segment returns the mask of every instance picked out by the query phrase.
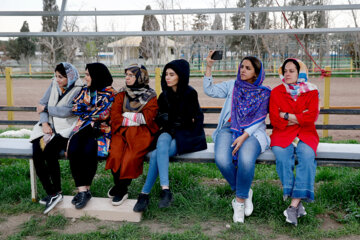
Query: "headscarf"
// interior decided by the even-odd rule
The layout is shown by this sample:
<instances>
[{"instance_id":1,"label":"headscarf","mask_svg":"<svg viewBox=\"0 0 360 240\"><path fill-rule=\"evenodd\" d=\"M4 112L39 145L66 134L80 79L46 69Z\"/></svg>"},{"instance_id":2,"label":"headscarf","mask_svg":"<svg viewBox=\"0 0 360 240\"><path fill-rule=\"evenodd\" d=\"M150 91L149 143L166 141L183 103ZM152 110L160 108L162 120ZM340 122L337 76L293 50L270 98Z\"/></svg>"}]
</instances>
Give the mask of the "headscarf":
<instances>
[{"instance_id":1,"label":"headscarf","mask_svg":"<svg viewBox=\"0 0 360 240\"><path fill-rule=\"evenodd\" d=\"M125 69L125 74L129 70L135 75L136 79L133 85L129 86L127 85L120 90L120 92L125 91L125 96L123 106L123 112L140 112L145 105L154 97L156 97L156 93L155 90L149 87L149 75L147 70L144 65L139 66L138 64L133 64Z\"/></svg>"},{"instance_id":2,"label":"headscarf","mask_svg":"<svg viewBox=\"0 0 360 240\"><path fill-rule=\"evenodd\" d=\"M278 69L279 76L282 81L284 86L285 86L286 90L296 102L297 98L300 94L315 90L319 91L318 90L317 86L314 84L307 82L308 78L308 69L304 63L301 60L293 58L288 58L295 61L299 64L300 68L298 76L297 82L293 84L286 84L284 76L282 70L282 66ZM288 59L287 59L283 62L285 63Z\"/></svg>"},{"instance_id":3,"label":"headscarf","mask_svg":"<svg viewBox=\"0 0 360 240\"><path fill-rule=\"evenodd\" d=\"M181 95L188 86L189 85L190 71L190 66L188 62L186 60L182 59L178 59L170 62L165 65L162 74L161 80L161 84L162 90L165 94L166 95L173 93L173 92L170 87L167 86L166 79L165 80L166 75L166 71L169 67L171 69L178 75L179 79L177 86L177 94Z\"/></svg>"},{"instance_id":4,"label":"headscarf","mask_svg":"<svg viewBox=\"0 0 360 240\"><path fill-rule=\"evenodd\" d=\"M96 62L97 63L91 63L86 65L86 69L89 71L90 76L92 80L91 85L89 88L91 92L104 90L104 88L112 85L113 81L112 75L108 69L104 64Z\"/></svg>"},{"instance_id":5,"label":"headscarf","mask_svg":"<svg viewBox=\"0 0 360 240\"><path fill-rule=\"evenodd\" d=\"M237 77L235 81L232 98L231 121L231 128L233 138L233 142L237 138L243 134L245 128L249 127L260 122L264 121L267 115L268 111L268 107L271 89L262 85L265 78L265 73L262 62L259 60L261 64L261 67L259 75L254 83L252 84L248 82L241 79L240 68L241 70L241 64L239 67ZM237 164L238 151L233 158L234 164Z\"/></svg>"},{"instance_id":6,"label":"headscarf","mask_svg":"<svg viewBox=\"0 0 360 240\"><path fill-rule=\"evenodd\" d=\"M66 90L72 86L75 82L78 78L79 80L79 74L77 69L71 64L67 62L62 62L59 64L62 64L65 70L66 74L67 75L63 77L66 77L68 82L66 87L63 88ZM57 84L57 86L59 93L62 93L59 86Z\"/></svg>"}]
</instances>

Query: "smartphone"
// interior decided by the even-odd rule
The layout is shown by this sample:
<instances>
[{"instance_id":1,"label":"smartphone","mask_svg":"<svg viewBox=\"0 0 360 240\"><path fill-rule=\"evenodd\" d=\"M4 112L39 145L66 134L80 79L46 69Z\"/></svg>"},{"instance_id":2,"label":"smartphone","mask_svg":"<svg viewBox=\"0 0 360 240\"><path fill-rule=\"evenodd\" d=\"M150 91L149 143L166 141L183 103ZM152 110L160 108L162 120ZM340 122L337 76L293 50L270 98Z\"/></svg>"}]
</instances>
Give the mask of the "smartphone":
<instances>
[{"instance_id":1,"label":"smartphone","mask_svg":"<svg viewBox=\"0 0 360 240\"><path fill-rule=\"evenodd\" d=\"M221 50L218 50L214 51L214 52L211 57L211 59L216 60L221 60L223 55L223 51Z\"/></svg>"}]
</instances>

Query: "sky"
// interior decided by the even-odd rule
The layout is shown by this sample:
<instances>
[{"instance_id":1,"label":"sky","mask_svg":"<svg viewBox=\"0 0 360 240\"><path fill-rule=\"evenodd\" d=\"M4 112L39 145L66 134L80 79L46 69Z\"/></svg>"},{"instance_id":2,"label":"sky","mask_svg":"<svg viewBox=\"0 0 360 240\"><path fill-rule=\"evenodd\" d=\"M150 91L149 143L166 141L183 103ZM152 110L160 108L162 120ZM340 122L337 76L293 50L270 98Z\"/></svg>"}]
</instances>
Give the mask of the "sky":
<instances>
[{"instance_id":1,"label":"sky","mask_svg":"<svg viewBox=\"0 0 360 240\"><path fill-rule=\"evenodd\" d=\"M159 9L159 2L165 2L170 9L173 2L174 9L179 9L180 3L182 9L191 8L212 8L215 6L222 9L227 1L227 7L236 7L237 0L149 0L68 0L66 10L70 10L74 11L81 10L111 10L141 10L145 9L146 5L150 5L154 9ZM141 31L141 28L143 16L100 16L97 18L98 26L98 31ZM15 16L17 17L0 17L0 32L18 32L25 20L29 23L30 31L37 32L41 31L41 17ZM42 11L42 0L0 0L0 11ZM354 27L354 22L350 11L334 11L331 13L330 26L335 27L345 27L349 26ZM81 31L94 31L95 21L95 17L78 17L77 21ZM348 4L348 0L327 0L334 4ZM172 16L168 16L168 30L173 31L173 26L169 19ZM187 22L192 23L193 15L185 15ZM360 4L360 0L350 0L354 4ZM157 16L158 20L162 26L162 16ZM62 0L57 0L57 6L61 7ZM284 0L278 0L281 5ZM360 9L356 13L360 15ZM174 26L178 29L182 26ZM211 20L214 15L210 15ZM228 19L228 25L230 24Z\"/></svg>"}]
</instances>

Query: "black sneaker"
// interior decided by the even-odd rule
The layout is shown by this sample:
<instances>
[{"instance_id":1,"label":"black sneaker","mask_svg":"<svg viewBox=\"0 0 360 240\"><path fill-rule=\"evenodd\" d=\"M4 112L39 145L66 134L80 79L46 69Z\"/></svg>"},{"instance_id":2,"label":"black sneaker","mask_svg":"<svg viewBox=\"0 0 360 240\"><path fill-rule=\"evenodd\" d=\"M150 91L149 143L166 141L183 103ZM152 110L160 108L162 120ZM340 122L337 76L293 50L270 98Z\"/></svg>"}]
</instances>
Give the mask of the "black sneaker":
<instances>
[{"instance_id":1,"label":"black sneaker","mask_svg":"<svg viewBox=\"0 0 360 240\"><path fill-rule=\"evenodd\" d=\"M52 195L48 195L46 196L40 200L39 201L40 204L45 205L46 205L49 200L50 200L51 196Z\"/></svg>"},{"instance_id":2,"label":"black sneaker","mask_svg":"<svg viewBox=\"0 0 360 240\"><path fill-rule=\"evenodd\" d=\"M173 197L171 191L168 189L163 189L160 194L160 199L161 197L159 204L159 208L164 208L169 207L172 201L173 201Z\"/></svg>"},{"instance_id":3,"label":"black sneaker","mask_svg":"<svg viewBox=\"0 0 360 240\"><path fill-rule=\"evenodd\" d=\"M134 212L144 212L147 208L147 207L149 204L149 194L146 194L140 193L138 197L137 201L133 209Z\"/></svg>"},{"instance_id":4,"label":"black sneaker","mask_svg":"<svg viewBox=\"0 0 360 240\"><path fill-rule=\"evenodd\" d=\"M57 193L57 194L50 196L50 198L46 205L46 207L43 213L46 214L52 210L61 200L62 202L63 197L61 193Z\"/></svg>"},{"instance_id":5,"label":"black sneaker","mask_svg":"<svg viewBox=\"0 0 360 240\"><path fill-rule=\"evenodd\" d=\"M117 206L121 205L127 198L128 200L128 196L127 192L117 195L115 195L112 199L112 205Z\"/></svg>"},{"instance_id":6,"label":"black sneaker","mask_svg":"<svg viewBox=\"0 0 360 240\"><path fill-rule=\"evenodd\" d=\"M119 190L115 187L117 186L114 186L108 190L107 196L111 199L112 199L117 195L118 191Z\"/></svg>"},{"instance_id":7,"label":"black sneaker","mask_svg":"<svg viewBox=\"0 0 360 240\"><path fill-rule=\"evenodd\" d=\"M76 203L79 199L79 193L77 193L73 198L71 202L73 205L76 205Z\"/></svg>"},{"instance_id":8,"label":"black sneaker","mask_svg":"<svg viewBox=\"0 0 360 240\"><path fill-rule=\"evenodd\" d=\"M87 203L91 198L92 196L90 191L89 190L84 192L80 192L76 195L78 195L78 199L76 203L75 204L75 208L77 209L81 209L85 207Z\"/></svg>"}]
</instances>

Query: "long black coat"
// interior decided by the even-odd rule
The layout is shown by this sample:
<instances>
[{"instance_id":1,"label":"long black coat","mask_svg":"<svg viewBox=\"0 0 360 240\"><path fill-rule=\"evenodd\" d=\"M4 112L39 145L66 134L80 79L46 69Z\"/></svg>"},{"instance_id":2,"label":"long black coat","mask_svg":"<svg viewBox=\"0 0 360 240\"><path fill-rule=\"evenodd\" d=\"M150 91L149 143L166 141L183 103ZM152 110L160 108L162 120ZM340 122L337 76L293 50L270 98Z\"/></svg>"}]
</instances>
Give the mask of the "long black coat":
<instances>
[{"instance_id":1,"label":"long black coat","mask_svg":"<svg viewBox=\"0 0 360 240\"><path fill-rule=\"evenodd\" d=\"M200 107L196 90L189 86L189 64L184 60L175 60L165 65L161 82L163 91L160 95L158 99L159 110L157 118L157 122L162 132L168 132L172 137L176 139L177 149L178 154L193 152L203 150L207 148L205 133L203 128L204 116ZM177 93L167 86L165 79L165 72L167 68L171 68L178 74L179 78Z\"/></svg>"},{"instance_id":2,"label":"long black coat","mask_svg":"<svg viewBox=\"0 0 360 240\"><path fill-rule=\"evenodd\" d=\"M176 141L178 154L199 151L207 148L205 133L203 127L204 116L202 112L199 104L196 90L189 86L188 87L182 96L172 94L168 98L163 92L159 97L158 101L159 109L159 113L157 119L158 124L163 132L168 132Z\"/></svg>"}]
</instances>

